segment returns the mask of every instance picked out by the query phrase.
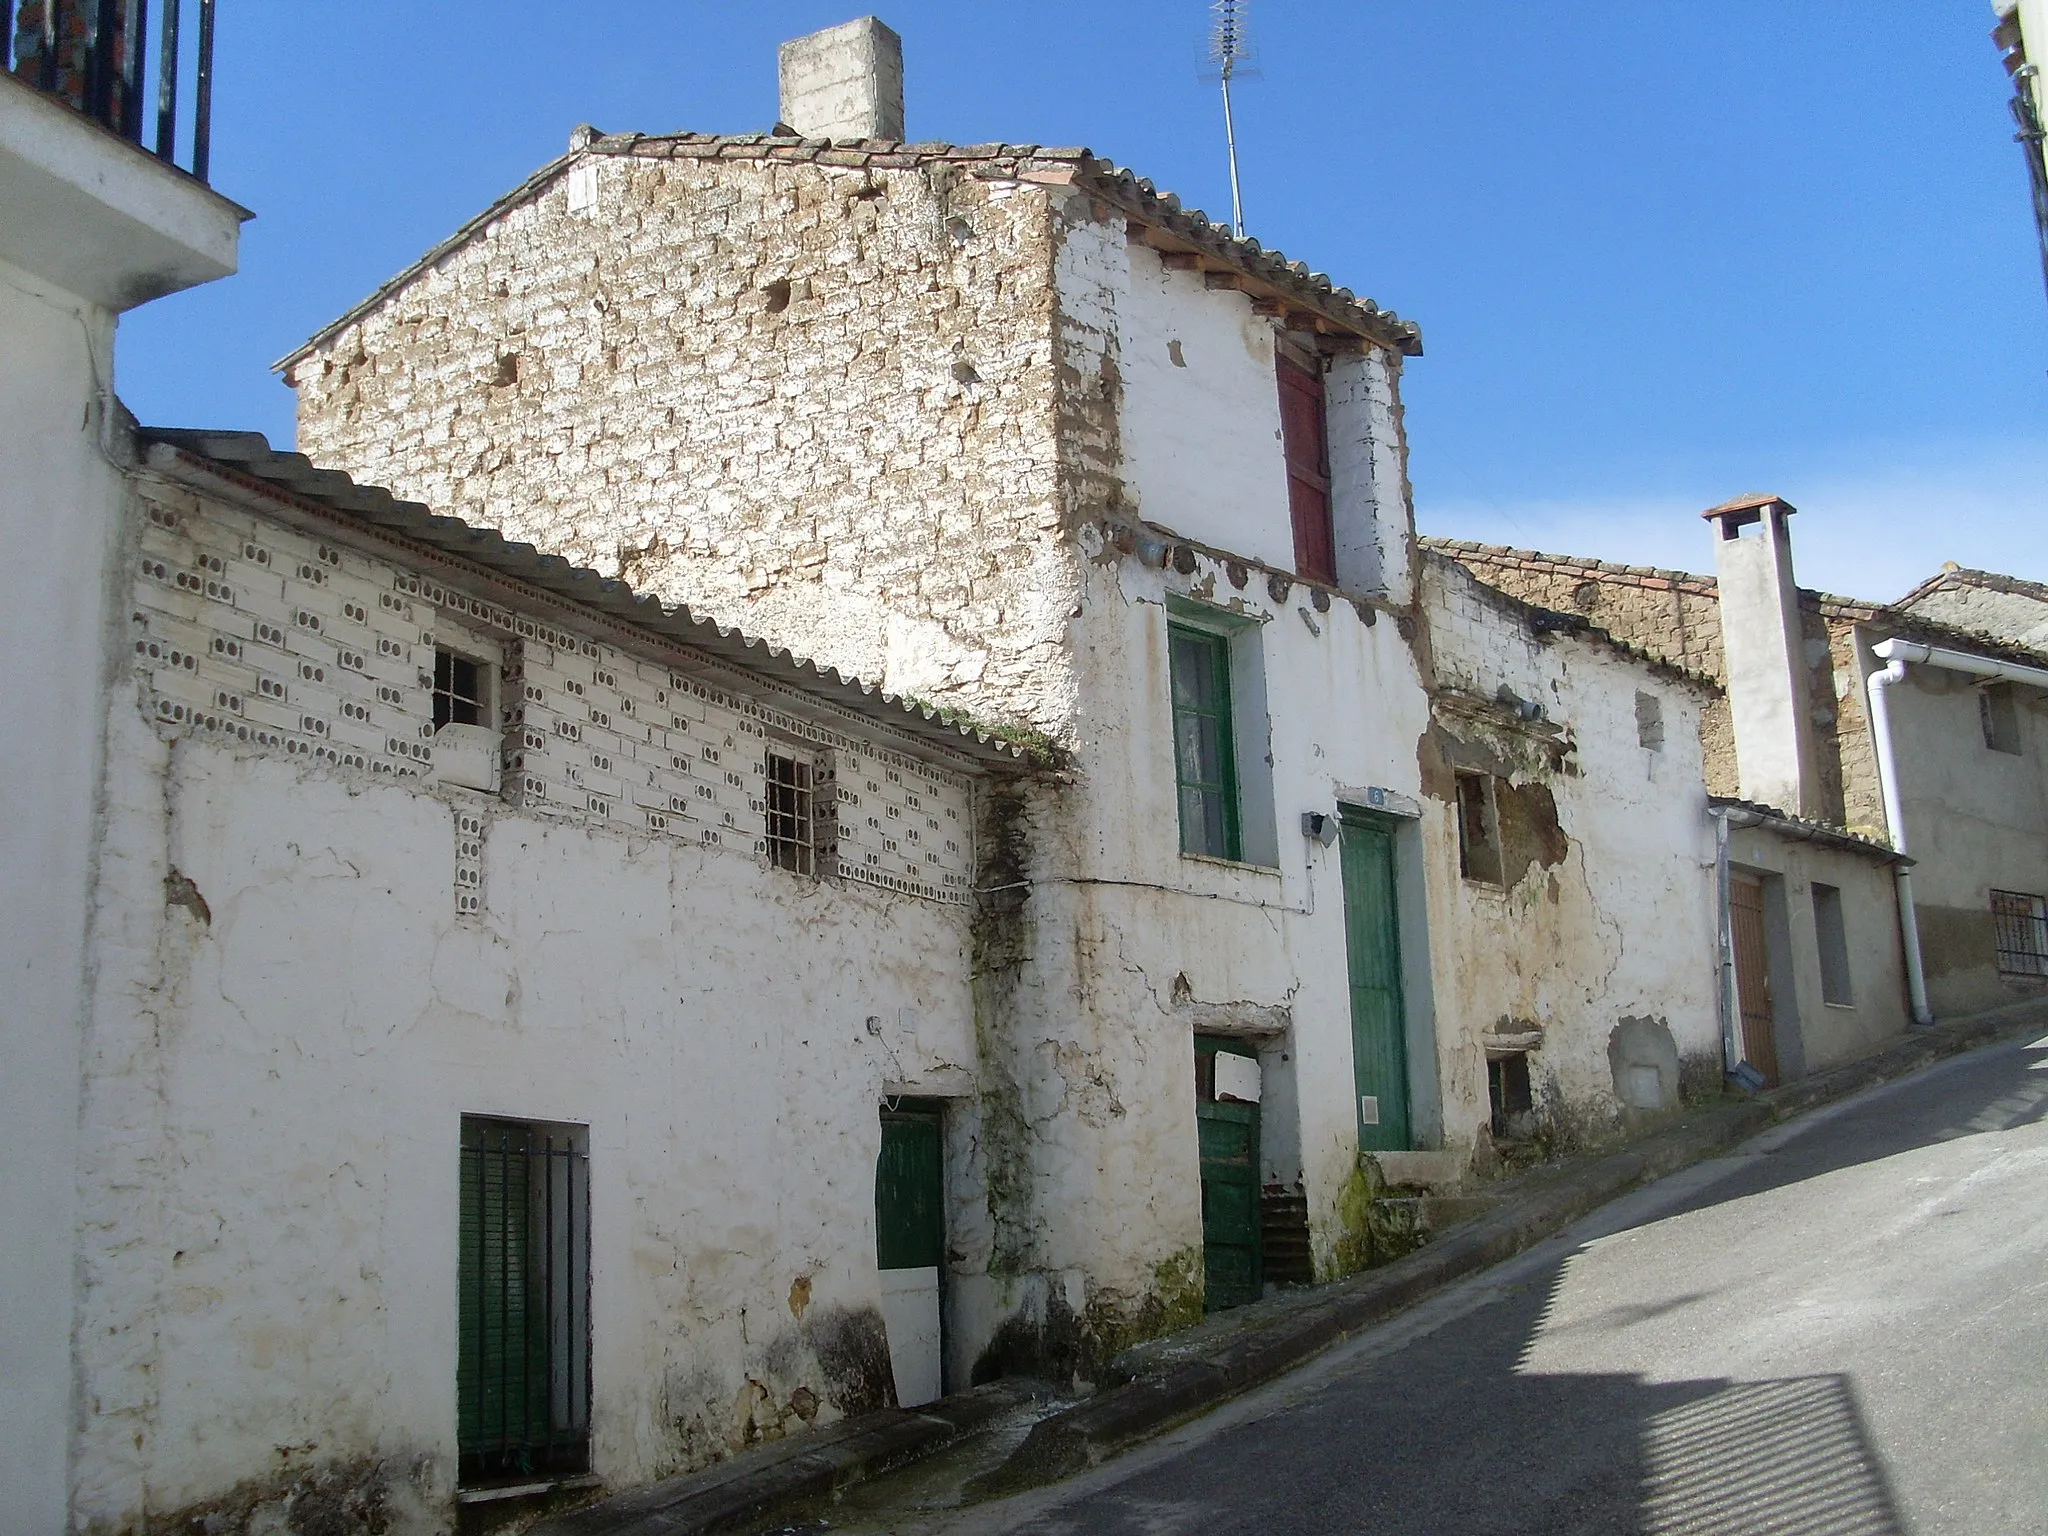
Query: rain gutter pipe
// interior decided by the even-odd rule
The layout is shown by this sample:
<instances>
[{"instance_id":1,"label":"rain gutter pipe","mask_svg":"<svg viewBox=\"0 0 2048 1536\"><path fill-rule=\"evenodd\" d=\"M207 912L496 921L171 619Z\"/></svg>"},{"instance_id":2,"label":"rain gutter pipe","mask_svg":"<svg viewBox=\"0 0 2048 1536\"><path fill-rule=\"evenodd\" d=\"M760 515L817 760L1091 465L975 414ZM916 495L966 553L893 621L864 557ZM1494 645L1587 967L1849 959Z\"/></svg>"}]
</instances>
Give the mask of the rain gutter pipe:
<instances>
[{"instance_id":1,"label":"rain gutter pipe","mask_svg":"<svg viewBox=\"0 0 2048 1536\"><path fill-rule=\"evenodd\" d=\"M1733 1074L1742 1059L1736 1036L1737 1000L1732 931L1729 807L1709 805L1709 814L1715 825L1715 856L1718 932L1717 1001L1722 1037L1725 1074Z\"/></svg>"},{"instance_id":2,"label":"rain gutter pipe","mask_svg":"<svg viewBox=\"0 0 2048 1536\"><path fill-rule=\"evenodd\" d=\"M1905 678L1909 664L1925 665L1997 681L2012 681L2048 691L2048 670L2000 661L1963 652L1892 638L1876 643L1872 653L1887 664L1867 678L1873 735L1887 827L1893 849L1903 856L1909 852L1888 702L1889 689ZM1912 1015L1916 1024L1931 1025L1934 1019L1927 1002L1925 977L1910 879L1910 860L1903 857L1895 867L1899 916Z\"/></svg>"}]
</instances>

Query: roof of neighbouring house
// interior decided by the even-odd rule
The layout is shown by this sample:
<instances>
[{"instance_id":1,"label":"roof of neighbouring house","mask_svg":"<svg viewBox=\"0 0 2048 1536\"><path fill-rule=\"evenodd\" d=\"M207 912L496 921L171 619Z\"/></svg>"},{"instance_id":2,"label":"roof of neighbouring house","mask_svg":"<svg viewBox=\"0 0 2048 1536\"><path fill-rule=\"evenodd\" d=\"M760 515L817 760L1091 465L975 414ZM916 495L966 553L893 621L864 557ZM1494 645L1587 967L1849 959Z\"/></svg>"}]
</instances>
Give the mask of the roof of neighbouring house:
<instances>
[{"instance_id":1,"label":"roof of neighbouring house","mask_svg":"<svg viewBox=\"0 0 2048 1536\"><path fill-rule=\"evenodd\" d=\"M2013 576L1963 567L1950 563L1933 576L1918 585L1892 606L1909 607L1918 600L1941 590L1956 587L1970 587L2029 598L2048 604L2048 585Z\"/></svg>"},{"instance_id":2,"label":"roof of neighbouring house","mask_svg":"<svg viewBox=\"0 0 2048 1536\"><path fill-rule=\"evenodd\" d=\"M1618 564L1593 559L1424 535L1417 540L1426 549L1461 563L1467 559L1511 566L1536 574L1554 574L1633 585L1654 590L1676 590L1703 597L1717 596L1716 578L1670 569ZM2023 646L1924 617L1902 606L1933 584L1924 583L1899 604L1874 603L1801 588L1801 604L1827 618L1880 625L1906 638L2030 666L2048 665L2048 655ZM2024 587L2034 585L2015 578L1997 578Z\"/></svg>"},{"instance_id":3,"label":"roof of neighbouring house","mask_svg":"<svg viewBox=\"0 0 2048 1536\"><path fill-rule=\"evenodd\" d=\"M359 485L345 473L319 468L302 454L274 451L261 433L151 428L137 428L138 442L220 479L370 533L405 541L586 611L598 619L630 628L661 644L681 647L858 716L910 740L990 766L1016 767L1034 755L1028 747L933 706L896 695L659 598L501 534L396 498L385 488Z\"/></svg>"},{"instance_id":4,"label":"roof of neighbouring house","mask_svg":"<svg viewBox=\"0 0 2048 1536\"><path fill-rule=\"evenodd\" d=\"M1829 824L1794 815L1772 806L1735 797L1709 794L1708 799L1711 809L1746 813L1755 818L1757 824L1789 839L1814 842L1888 862L1911 864L1913 860L1893 849L1885 842Z\"/></svg>"},{"instance_id":5,"label":"roof of neighbouring house","mask_svg":"<svg viewBox=\"0 0 2048 1536\"><path fill-rule=\"evenodd\" d=\"M749 160L875 170L906 170L944 163L985 179L1074 186L1145 227L1160 250L1187 254L1237 275L1248 295L1280 302L1311 325L1353 335L1413 356L1422 352L1419 326L1250 238L1240 238L1199 210L1184 208L1178 197L1085 148L996 143L966 146L870 139L838 141L766 134L595 135L579 130L570 152L545 165L272 366L284 370L468 241L507 211L538 196L586 154L656 159Z\"/></svg>"},{"instance_id":6,"label":"roof of neighbouring house","mask_svg":"<svg viewBox=\"0 0 2048 1536\"><path fill-rule=\"evenodd\" d=\"M1424 557L1456 565L1479 586L1490 602L1518 618L1534 637L1559 634L1596 644L1660 676L1686 683L1713 694L1724 693L1723 685L1708 675L1673 662L1633 642L1618 637L1586 616L1537 604L1491 584L1456 560L1454 555L1433 547L1424 547Z\"/></svg>"}]
</instances>

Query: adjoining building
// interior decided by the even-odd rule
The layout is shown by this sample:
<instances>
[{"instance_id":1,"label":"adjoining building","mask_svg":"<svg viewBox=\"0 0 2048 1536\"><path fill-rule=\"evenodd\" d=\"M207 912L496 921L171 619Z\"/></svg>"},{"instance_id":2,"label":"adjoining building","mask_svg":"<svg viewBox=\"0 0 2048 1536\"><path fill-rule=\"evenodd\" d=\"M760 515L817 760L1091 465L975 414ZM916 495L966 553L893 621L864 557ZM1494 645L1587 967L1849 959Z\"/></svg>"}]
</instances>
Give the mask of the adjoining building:
<instances>
[{"instance_id":1,"label":"adjoining building","mask_svg":"<svg viewBox=\"0 0 2048 1536\"><path fill-rule=\"evenodd\" d=\"M1801 590L1793 579L1788 502L1762 494L1709 510L1718 574L1709 577L1449 540L1424 541L1498 588L1584 616L1656 654L1695 667L1720 681L1727 695L1706 714L1707 786L1733 809L1729 825L1771 829L1771 838L1740 837L1754 865L1736 881L1736 903L1754 910L1755 950L1734 967L1751 973L1744 1017L1769 1019L1808 1066L1869 1046L1897 1028L1891 965L1903 972L1909 1009L1946 1016L2037 995L2048 976L2048 734L2048 654L1980 629L2031 636L2032 583L1948 571L1892 606ZM1854 898L1847 859L1864 870L1883 863L1906 913L1895 963L1864 931L1885 905L1874 896ZM1786 857L1809 861L1829 847L1836 875L1793 869Z\"/></svg>"}]
</instances>

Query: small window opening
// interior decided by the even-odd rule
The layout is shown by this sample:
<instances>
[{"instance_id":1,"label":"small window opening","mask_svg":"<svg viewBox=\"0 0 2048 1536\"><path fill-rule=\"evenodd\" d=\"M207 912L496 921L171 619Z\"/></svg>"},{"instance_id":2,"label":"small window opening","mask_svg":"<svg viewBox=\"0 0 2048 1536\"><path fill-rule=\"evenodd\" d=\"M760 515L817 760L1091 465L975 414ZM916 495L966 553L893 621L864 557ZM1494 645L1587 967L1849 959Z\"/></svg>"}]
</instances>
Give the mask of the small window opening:
<instances>
[{"instance_id":1,"label":"small window opening","mask_svg":"<svg viewBox=\"0 0 2048 1536\"><path fill-rule=\"evenodd\" d=\"M1527 1052L1514 1052L1488 1059L1488 1080L1491 1111L1491 1133L1495 1140L1515 1140L1527 1136L1533 1100Z\"/></svg>"},{"instance_id":2,"label":"small window opening","mask_svg":"<svg viewBox=\"0 0 2048 1536\"><path fill-rule=\"evenodd\" d=\"M787 279L775 279L764 285L762 291L765 297L765 312L772 314L779 313L787 309L791 301L793 291L791 282Z\"/></svg>"},{"instance_id":3,"label":"small window opening","mask_svg":"<svg viewBox=\"0 0 2048 1536\"><path fill-rule=\"evenodd\" d=\"M2048 902L2041 895L1993 890L1991 896L1998 970L2004 975L2048 977Z\"/></svg>"},{"instance_id":4,"label":"small window opening","mask_svg":"<svg viewBox=\"0 0 2048 1536\"><path fill-rule=\"evenodd\" d=\"M1823 1003L1840 1006L1853 1006L1854 1000L1841 890L1815 881L1811 886L1821 978Z\"/></svg>"},{"instance_id":5,"label":"small window opening","mask_svg":"<svg viewBox=\"0 0 2048 1536\"><path fill-rule=\"evenodd\" d=\"M1661 699L1650 693L1639 691L1635 695L1635 716L1639 745L1647 750L1662 751L1665 741L1664 722Z\"/></svg>"},{"instance_id":6,"label":"small window opening","mask_svg":"<svg viewBox=\"0 0 2048 1536\"><path fill-rule=\"evenodd\" d=\"M488 725L489 691L489 672L486 664L444 648L436 648L432 699L433 725L436 730L447 724Z\"/></svg>"},{"instance_id":7,"label":"small window opening","mask_svg":"<svg viewBox=\"0 0 2048 1536\"><path fill-rule=\"evenodd\" d=\"M1980 717L1985 744L1990 750L2017 755L2022 752L2019 717L2014 685L2009 682L1994 682L1979 689Z\"/></svg>"},{"instance_id":8,"label":"small window opening","mask_svg":"<svg viewBox=\"0 0 2048 1536\"><path fill-rule=\"evenodd\" d=\"M816 875L815 798L813 764L804 758L770 750L767 755L766 835L771 865L805 876Z\"/></svg>"},{"instance_id":9,"label":"small window opening","mask_svg":"<svg viewBox=\"0 0 2048 1536\"><path fill-rule=\"evenodd\" d=\"M1466 879L1497 885L1502 883L1502 864L1493 778L1490 774L1460 771L1456 777L1457 808L1461 875Z\"/></svg>"}]
</instances>

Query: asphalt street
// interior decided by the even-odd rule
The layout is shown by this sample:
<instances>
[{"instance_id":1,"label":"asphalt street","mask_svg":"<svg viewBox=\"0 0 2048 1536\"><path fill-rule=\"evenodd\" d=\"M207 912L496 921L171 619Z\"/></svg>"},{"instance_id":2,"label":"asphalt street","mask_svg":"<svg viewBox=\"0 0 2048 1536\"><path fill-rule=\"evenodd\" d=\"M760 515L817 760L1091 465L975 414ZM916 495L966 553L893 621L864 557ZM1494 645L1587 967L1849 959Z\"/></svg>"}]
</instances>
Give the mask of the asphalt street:
<instances>
[{"instance_id":1,"label":"asphalt street","mask_svg":"<svg viewBox=\"0 0 2048 1536\"><path fill-rule=\"evenodd\" d=\"M1771 1533L1776 1536L2048 1534L2048 1041L1985 1048L1790 1124L1616 1202L1509 1264L1457 1286L1271 1386L1075 1480L1005 1501L878 1522L890 1531L1098 1536L1570 1533Z\"/></svg>"}]
</instances>

